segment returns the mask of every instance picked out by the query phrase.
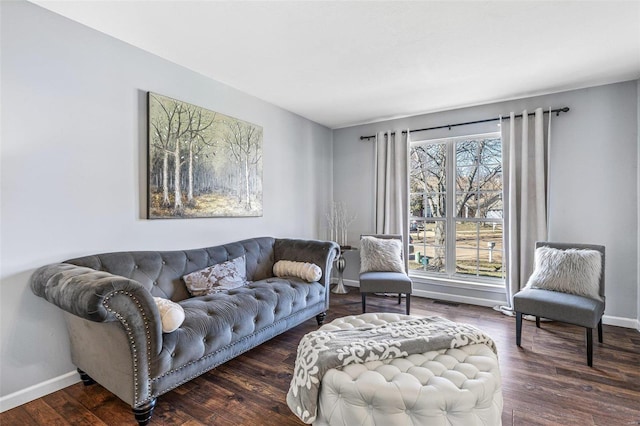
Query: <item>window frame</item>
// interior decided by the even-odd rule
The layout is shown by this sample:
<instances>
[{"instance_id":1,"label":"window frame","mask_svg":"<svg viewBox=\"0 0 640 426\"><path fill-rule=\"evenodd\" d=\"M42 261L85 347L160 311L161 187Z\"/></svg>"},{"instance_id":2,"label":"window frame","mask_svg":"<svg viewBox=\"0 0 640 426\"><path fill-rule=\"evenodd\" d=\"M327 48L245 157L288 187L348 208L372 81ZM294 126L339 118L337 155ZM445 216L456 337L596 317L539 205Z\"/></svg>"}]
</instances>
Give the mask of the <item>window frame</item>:
<instances>
[{"instance_id":1,"label":"window frame","mask_svg":"<svg viewBox=\"0 0 640 426\"><path fill-rule=\"evenodd\" d=\"M456 146L459 141L478 139L499 139L503 150L501 133L497 131L432 139L411 140L409 147L409 159L414 146L444 144L445 148L445 180L446 204L444 217L412 216L411 206L412 194L410 184L409 188L408 226L407 232L411 234L411 224L413 220L421 221L424 223L440 221L445 221L445 259L444 272L428 271L417 269L409 269L409 275L414 278L482 285L497 286L503 286L505 281L504 232L504 195L502 195L503 206L501 218L473 217L466 218L457 216L457 198L458 192L456 186L457 169ZM456 228L457 222L484 223L496 223L502 226L502 277L495 277L465 274L457 272L456 244L457 240ZM481 251L489 251L480 247L480 236L476 235L476 255ZM410 163L408 172L411 176L413 170ZM504 190L504 175L501 186Z\"/></svg>"}]
</instances>

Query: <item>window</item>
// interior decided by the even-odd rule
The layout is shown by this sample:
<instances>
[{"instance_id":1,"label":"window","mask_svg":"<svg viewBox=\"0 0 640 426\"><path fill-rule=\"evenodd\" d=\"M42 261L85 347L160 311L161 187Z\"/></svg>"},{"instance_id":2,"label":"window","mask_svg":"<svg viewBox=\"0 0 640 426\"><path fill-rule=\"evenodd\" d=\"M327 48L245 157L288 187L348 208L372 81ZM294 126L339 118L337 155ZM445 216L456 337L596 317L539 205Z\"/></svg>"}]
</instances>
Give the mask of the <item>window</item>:
<instances>
[{"instance_id":1,"label":"window","mask_svg":"<svg viewBox=\"0 0 640 426\"><path fill-rule=\"evenodd\" d=\"M433 275L474 281L489 279L504 279L503 248L502 145L499 132L463 137L412 142L410 149L410 239L409 264L412 275Z\"/></svg>"}]
</instances>

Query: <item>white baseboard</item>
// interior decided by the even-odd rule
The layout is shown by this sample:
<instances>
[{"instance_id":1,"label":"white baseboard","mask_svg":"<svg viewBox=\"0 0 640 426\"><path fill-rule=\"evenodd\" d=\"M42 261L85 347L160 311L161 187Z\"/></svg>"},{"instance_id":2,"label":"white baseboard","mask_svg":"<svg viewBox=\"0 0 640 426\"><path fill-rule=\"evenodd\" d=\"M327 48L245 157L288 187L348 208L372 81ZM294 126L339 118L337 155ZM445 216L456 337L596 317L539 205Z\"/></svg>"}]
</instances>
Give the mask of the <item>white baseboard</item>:
<instances>
[{"instance_id":1,"label":"white baseboard","mask_svg":"<svg viewBox=\"0 0 640 426\"><path fill-rule=\"evenodd\" d=\"M62 389L81 381L80 377L77 371L72 371L67 373L43 382L18 391L0 398L0 412L3 412L44 396Z\"/></svg>"},{"instance_id":2,"label":"white baseboard","mask_svg":"<svg viewBox=\"0 0 640 426\"><path fill-rule=\"evenodd\" d=\"M617 326L625 328L632 328L636 329L640 332L640 324L637 320L630 318L619 317L604 315L602 319L603 324Z\"/></svg>"},{"instance_id":3,"label":"white baseboard","mask_svg":"<svg viewBox=\"0 0 640 426\"><path fill-rule=\"evenodd\" d=\"M423 297L433 299L461 303L481 306L488 307L493 307L497 305L504 304L504 302L493 300L467 296L455 295L445 293L421 290L415 290L414 288L413 296Z\"/></svg>"},{"instance_id":4,"label":"white baseboard","mask_svg":"<svg viewBox=\"0 0 640 426\"><path fill-rule=\"evenodd\" d=\"M359 281L357 280L343 279L343 281L346 286L355 287L359 288ZM337 280L336 281L337 283Z\"/></svg>"}]
</instances>

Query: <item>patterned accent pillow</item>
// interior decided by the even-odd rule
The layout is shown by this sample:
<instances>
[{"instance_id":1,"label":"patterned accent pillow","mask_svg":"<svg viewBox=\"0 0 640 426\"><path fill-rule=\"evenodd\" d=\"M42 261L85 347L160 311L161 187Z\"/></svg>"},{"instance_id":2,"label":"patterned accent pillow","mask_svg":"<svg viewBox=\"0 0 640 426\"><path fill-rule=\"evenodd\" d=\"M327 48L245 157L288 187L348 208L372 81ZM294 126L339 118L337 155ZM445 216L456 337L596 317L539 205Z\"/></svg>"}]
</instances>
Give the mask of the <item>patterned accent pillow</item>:
<instances>
[{"instance_id":1,"label":"patterned accent pillow","mask_svg":"<svg viewBox=\"0 0 640 426\"><path fill-rule=\"evenodd\" d=\"M360 254L361 264L360 273L369 272L405 272L404 263L402 259L402 244L400 240L396 239L382 239L369 236L364 236L361 240Z\"/></svg>"},{"instance_id":2,"label":"patterned accent pillow","mask_svg":"<svg viewBox=\"0 0 640 426\"><path fill-rule=\"evenodd\" d=\"M312 263L291 261L285 260L280 260L274 264L273 271L274 275L277 277L291 276L300 278L308 282L318 281L322 275L322 271L320 267Z\"/></svg>"},{"instance_id":3,"label":"patterned accent pillow","mask_svg":"<svg viewBox=\"0 0 640 426\"><path fill-rule=\"evenodd\" d=\"M574 249L561 250L544 246L536 249L535 254L535 264L534 271L528 281L526 287L533 288L538 288L584 296L598 300L602 300L599 291L601 268L601 253L596 250Z\"/></svg>"},{"instance_id":4,"label":"patterned accent pillow","mask_svg":"<svg viewBox=\"0 0 640 426\"><path fill-rule=\"evenodd\" d=\"M192 296L198 296L225 291L245 285L247 283L246 274L246 262L245 255L232 260L211 266L184 276L183 279L188 289Z\"/></svg>"}]
</instances>

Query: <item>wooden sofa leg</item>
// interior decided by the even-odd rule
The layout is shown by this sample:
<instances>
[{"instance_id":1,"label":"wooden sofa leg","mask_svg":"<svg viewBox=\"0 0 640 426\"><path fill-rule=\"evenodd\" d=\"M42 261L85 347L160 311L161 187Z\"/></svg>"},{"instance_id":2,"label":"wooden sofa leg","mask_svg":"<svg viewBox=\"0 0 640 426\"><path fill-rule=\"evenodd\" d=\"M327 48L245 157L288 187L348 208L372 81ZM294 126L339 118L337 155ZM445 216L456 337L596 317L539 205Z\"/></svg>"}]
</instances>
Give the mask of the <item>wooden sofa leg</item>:
<instances>
[{"instance_id":1,"label":"wooden sofa leg","mask_svg":"<svg viewBox=\"0 0 640 426\"><path fill-rule=\"evenodd\" d=\"M139 426L144 426L148 425L151 419L157 400L157 398L154 398L144 405L140 407L133 408L134 415L137 422Z\"/></svg>"},{"instance_id":2,"label":"wooden sofa leg","mask_svg":"<svg viewBox=\"0 0 640 426\"><path fill-rule=\"evenodd\" d=\"M517 346L521 347L522 322L522 315L524 315L520 312L516 312L516 342Z\"/></svg>"},{"instance_id":3,"label":"wooden sofa leg","mask_svg":"<svg viewBox=\"0 0 640 426\"><path fill-rule=\"evenodd\" d=\"M591 328L586 328L586 334L587 356L587 362L589 367L592 367L593 361L593 342L592 333L593 329Z\"/></svg>"},{"instance_id":4,"label":"wooden sofa leg","mask_svg":"<svg viewBox=\"0 0 640 426\"><path fill-rule=\"evenodd\" d=\"M316 315L317 324L320 326L323 325L325 319L327 315L326 311L321 313Z\"/></svg>"},{"instance_id":5,"label":"wooden sofa leg","mask_svg":"<svg viewBox=\"0 0 640 426\"><path fill-rule=\"evenodd\" d=\"M538 316L535 317L536 321L536 327L539 328L540 328L540 317Z\"/></svg>"},{"instance_id":6,"label":"wooden sofa leg","mask_svg":"<svg viewBox=\"0 0 640 426\"><path fill-rule=\"evenodd\" d=\"M96 383L87 373L82 370L78 368L77 369L77 370L79 374L84 385L84 386L88 386L92 385Z\"/></svg>"},{"instance_id":7,"label":"wooden sofa leg","mask_svg":"<svg viewBox=\"0 0 640 426\"><path fill-rule=\"evenodd\" d=\"M366 293L361 293L362 305L362 313L366 313Z\"/></svg>"},{"instance_id":8,"label":"wooden sofa leg","mask_svg":"<svg viewBox=\"0 0 640 426\"><path fill-rule=\"evenodd\" d=\"M410 315L410 304L411 294L407 293L406 296L406 315Z\"/></svg>"}]
</instances>

